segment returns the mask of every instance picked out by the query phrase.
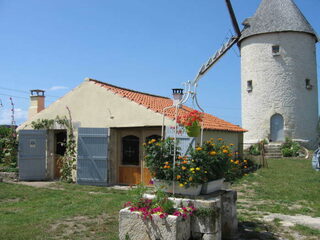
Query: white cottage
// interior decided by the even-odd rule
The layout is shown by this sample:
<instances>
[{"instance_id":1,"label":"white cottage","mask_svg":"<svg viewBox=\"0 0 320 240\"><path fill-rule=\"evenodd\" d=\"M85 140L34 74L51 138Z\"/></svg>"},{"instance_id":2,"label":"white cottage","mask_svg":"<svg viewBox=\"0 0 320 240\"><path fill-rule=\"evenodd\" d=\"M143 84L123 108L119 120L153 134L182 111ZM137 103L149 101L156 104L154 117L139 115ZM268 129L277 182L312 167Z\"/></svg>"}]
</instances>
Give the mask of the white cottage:
<instances>
[{"instance_id":1,"label":"white cottage","mask_svg":"<svg viewBox=\"0 0 320 240\"><path fill-rule=\"evenodd\" d=\"M26 180L53 179L59 177L59 171L57 161L57 157L63 153L63 149L58 143L66 139L66 130L60 129L32 131L30 123L39 119L53 119L57 116L69 116L66 107L70 109L73 122L78 140L77 183L102 185L113 184L136 184L141 182L148 183L151 175L144 165L142 144L150 137L155 138L161 135L163 117L162 112L164 108L172 105L173 101L168 98L119 87L92 79L86 79L81 84L45 109L41 110L42 102L44 97L42 93L31 97L31 103L30 118L18 128L20 135L20 154L19 164L21 177ZM204 115L204 140L221 137L228 143L233 143L235 151L241 152L243 140L244 129L209 114ZM168 112L165 118L165 126L173 126L174 110ZM184 106L179 110L179 114L194 110ZM40 106L40 109L35 109L35 106ZM39 99L40 104L36 103Z\"/></svg>"},{"instance_id":2,"label":"white cottage","mask_svg":"<svg viewBox=\"0 0 320 240\"><path fill-rule=\"evenodd\" d=\"M254 16L245 20L240 40L241 58L242 98L242 125L248 131L244 136L244 142L248 145L259 142L263 139L269 139L273 142L283 142L286 137L306 142L309 147L314 148L317 143L318 97L316 51L315 46L318 41L316 33L296 5L293 0L262 0L262 1Z\"/></svg>"}]
</instances>

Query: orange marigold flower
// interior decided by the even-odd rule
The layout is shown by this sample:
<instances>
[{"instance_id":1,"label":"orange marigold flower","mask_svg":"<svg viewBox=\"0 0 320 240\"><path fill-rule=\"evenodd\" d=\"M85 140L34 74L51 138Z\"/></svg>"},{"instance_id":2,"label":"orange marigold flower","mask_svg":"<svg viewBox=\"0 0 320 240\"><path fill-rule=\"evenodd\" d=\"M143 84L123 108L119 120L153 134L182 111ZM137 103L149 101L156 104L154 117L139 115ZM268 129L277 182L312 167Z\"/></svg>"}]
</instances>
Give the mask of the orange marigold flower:
<instances>
[{"instance_id":1,"label":"orange marigold flower","mask_svg":"<svg viewBox=\"0 0 320 240\"><path fill-rule=\"evenodd\" d=\"M168 166L166 167L170 169L172 167Z\"/></svg>"},{"instance_id":2,"label":"orange marigold flower","mask_svg":"<svg viewBox=\"0 0 320 240\"><path fill-rule=\"evenodd\" d=\"M179 175L177 175L176 178L179 179L182 177Z\"/></svg>"},{"instance_id":3,"label":"orange marigold flower","mask_svg":"<svg viewBox=\"0 0 320 240\"><path fill-rule=\"evenodd\" d=\"M166 165L170 164L168 163L170 162L165 162Z\"/></svg>"},{"instance_id":4,"label":"orange marigold flower","mask_svg":"<svg viewBox=\"0 0 320 240\"><path fill-rule=\"evenodd\" d=\"M244 163L247 163L249 161L245 160L244 159Z\"/></svg>"},{"instance_id":5,"label":"orange marigold flower","mask_svg":"<svg viewBox=\"0 0 320 240\"><path fill-rule=\"evenodd\" d=\"M228 153L229 152L226 148L225 150L224 148L223 153Z\"/></svg>"},{"instance_id":6,"label":"orange marigold flower","mask_svg":"<svg viewBox=\"0 0 320 240\"><path fill-rule=\"evenodd\" d=\"M216 155L217 153L215 151L211 151L209 154L212 156Z\"/></svg>"},{"instance_id":7,"label":"orange marigold flower","mask_svg":"<svg viewBox=\"0 0 320 240\"><path fill-rule=\"evenodd\" d=\"M229 153L228 156L231 157L234 155L231 153Z\"/></svg>"},{"instance_id":8,"label":"orange marigold flower","mask_svg":"<svg viewBox=\"0 0 320 240\"><path fill-rule=\"evenodd\" d=\"M182 170L186 170L186 167L184 166L182 166Z\"/></svg>"},{"instance_id":9,"label":"orange marigold flower","mask_svg":"<svg viewBox=\"0 0 320 240\"><path fill-rule=\"evenodd\" d=\"M189 181L192 181L194 179L191 177L189 177Z\"/></svg>"},{"instance_id":10,"label":"orange marigold flower","mask_svg":"<svg viewBox=\"0 0 320 240\"><path fill-rule=\"evenodd\" d=\"M183 157L182 156L178 156L178 159L182 159Z\"/></svg>"},{"instance_id":11,"label":"orange marigold flower","mask_svg":"<svg viewBox=\"0 0 320 240\"><path fill-rule=\"evenodd\" d=\"M244 168L247 168L247 166L244 166Z\"/></svg>"},{"instance_id":12,"label":"orange marigold flower","mask_svg":"<svg viewBox=\"0 0 320 240\"><path fill-rule=\"evenodd\" d=\"M222 138L218 138L218 141L222 141L224 139Z\"/></svg>"}]
</instances>

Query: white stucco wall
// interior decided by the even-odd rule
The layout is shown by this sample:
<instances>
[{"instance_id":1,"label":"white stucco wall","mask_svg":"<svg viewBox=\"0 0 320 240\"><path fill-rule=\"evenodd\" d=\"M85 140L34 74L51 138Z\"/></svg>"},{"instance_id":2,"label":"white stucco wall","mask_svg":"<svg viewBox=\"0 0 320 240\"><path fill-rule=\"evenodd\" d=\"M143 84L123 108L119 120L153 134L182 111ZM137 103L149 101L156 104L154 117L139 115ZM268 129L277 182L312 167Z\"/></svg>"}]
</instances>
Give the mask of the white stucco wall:
<instances>
[{"instance_id":1,"label":"white stucco wall","mask_svg":"<svg viewBox=\"0 0 320 240\"><path fill-rule=\"evenodd\" d=\"M93 82L85 81L84 82L64 96L33 117L31 119L19 126L18 130L31 128L30 123L39 119L54 119L57 115L62 116L69 116L66 107L67 105L71 112L72 118L78 127L131 127L154 126L162 126L162 114L155 112L125 98L115 94L105 88L101 87ZM172 121L167 119L166 124L172 123Z\"/></svg>"},{"instance_id":2,"label":"white stucco wall","mask_svg":"<svg viewBox=\"0 0 320 240\"><path fill-rule=\"evenodd\" d=\"M282 33L273 33L257 35L244 39L241 43L242 112L242 124L243 128L249 130L244 136L244 143L253 143L266 138L270 138L270 118L276 113L282 114L284 120L284 132L285 136L295 139L306 139L310 141L309 147L315 147L317 140L317 133L316 129L318 118L318 99L316 57L315 44L315 37L309 34L294 32L284 32ZM280 56L273 56L272 51L272 45L280 45ZM252 93L247 91L247 81L252 79L253 87ZM305 79L310 79L313 88L310 90L306 89Z\"/></svg>"}]
</instances>

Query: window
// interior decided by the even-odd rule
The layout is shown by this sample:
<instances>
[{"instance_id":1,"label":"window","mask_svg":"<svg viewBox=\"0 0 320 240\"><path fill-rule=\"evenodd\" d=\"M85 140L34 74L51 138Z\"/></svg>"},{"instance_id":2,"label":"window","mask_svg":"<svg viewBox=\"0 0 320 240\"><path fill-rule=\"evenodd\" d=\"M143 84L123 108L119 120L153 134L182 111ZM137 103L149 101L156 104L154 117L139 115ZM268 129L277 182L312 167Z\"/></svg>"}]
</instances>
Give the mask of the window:
<instances>
[{"instance_id":1,"label":"window","mask_svg":"<svg viewBox=\"0 0 320 240\"><path fill-rule=\"evenodd\" d=\"M311 90L313 86L312 87L310 79L305 79L306 89Z\"/></svg>"},{"instance_id":2,"label":"window","mask_svg":"<svg viewBox=\"0 0 320 240\"><path fill-rule=\"evenodd\" d=\"M272 48L272 52L273 56L277 56L280 55L280 46L278 45L273 45Z\"/></svg>"},{"instance_id":3,"label":"window","mask_svg":"<svg viewBox=\"0 0 320 240\"><path fill-rule=\"evenodd\" d=\"M131 135L130 135L122 138L122 164L125 165L139 165L139 146L140 146L139 142L139 138L135 136Z\"/></svg>"},{"instance_id":4,"label":"window","mask_svg":"<svg viewBox=\"0 0 320 240\"><path fill-rule=\"evenodd\" d=\"M252 80L248 80L247 83L247 90L248 92L252 92L253 87L252 84Z\"/></svg>"}]
</instances>

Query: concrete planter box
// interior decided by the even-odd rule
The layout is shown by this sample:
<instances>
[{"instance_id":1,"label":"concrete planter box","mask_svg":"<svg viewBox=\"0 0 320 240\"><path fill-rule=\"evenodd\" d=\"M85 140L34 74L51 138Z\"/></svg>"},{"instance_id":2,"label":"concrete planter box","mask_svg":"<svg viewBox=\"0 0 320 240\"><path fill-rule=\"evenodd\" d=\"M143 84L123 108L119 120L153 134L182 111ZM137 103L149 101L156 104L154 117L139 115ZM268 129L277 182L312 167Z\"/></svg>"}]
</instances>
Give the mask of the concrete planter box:
<instances>
[{"instance_id":1,"label":"concrete planter box","mask_svg":"<svg viewBox=\"0 0 320 240\"><path fill-rule=\"evenodd\" d=\"M120 210L119 217L119 240L126 240L128 239L133 240L156 240L160 239L167 240L188 240L190 237L190 218L184 219L181 217L170 215L166 218L162 219L157 215L152 215L152 219L148 219L144 220L138 212L132 212L127 208Z\"/></svg>"},{"instance_id":2,"label":"concrete planter box","mask_svg":"<svg viewBox=\"0 0 320 240\"><path fill-rule=\"evenodd\" d=\"M201 194L209 194L223 189L224 183L224 178L220 178L222 179L219 179L205 183L202 185Z\"/></svg>"},{"instance_id":3,"label":"concrete planter box","mask_svg":"<svg viewBox=\"0 0 320 240\"><path fill-rule=\"evenodd\" d=\"M174 185L175 194L178 194L192 196L199 196L202 188L202 184L199 184L195 186L191 186L187 188L183 187L180 187L178 183L176 181ZM163 180L155 179L154 180L154 185L159 188L161 187L164 191L169 193L173 193L173 186L172 182Z\"/></svg>"}]
</instances>

